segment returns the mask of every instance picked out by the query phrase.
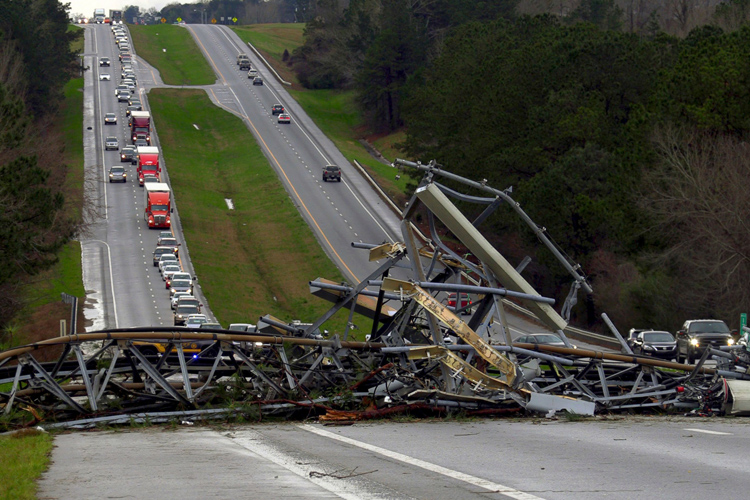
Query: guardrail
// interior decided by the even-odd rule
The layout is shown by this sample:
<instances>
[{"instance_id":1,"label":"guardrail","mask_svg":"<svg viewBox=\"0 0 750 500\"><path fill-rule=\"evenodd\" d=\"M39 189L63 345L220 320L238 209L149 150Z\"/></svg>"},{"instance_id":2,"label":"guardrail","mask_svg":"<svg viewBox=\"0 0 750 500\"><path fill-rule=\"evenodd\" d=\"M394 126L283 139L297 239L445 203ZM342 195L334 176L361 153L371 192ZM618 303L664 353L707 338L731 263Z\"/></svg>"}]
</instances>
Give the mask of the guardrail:
<instances>
[{"instance_id":1,"label":"guardrail","mask_svg":"<svg viewBox=\"0 0 750 500\"><path fill-rule=\"evenodd\" d=\"M260 58L268 69L273 72L273 73L280 82L285 85L290 86L293 84L284 80L270 64L260 52L249 42L247 42L248 47Z\"/></svg>"}]
</instances>

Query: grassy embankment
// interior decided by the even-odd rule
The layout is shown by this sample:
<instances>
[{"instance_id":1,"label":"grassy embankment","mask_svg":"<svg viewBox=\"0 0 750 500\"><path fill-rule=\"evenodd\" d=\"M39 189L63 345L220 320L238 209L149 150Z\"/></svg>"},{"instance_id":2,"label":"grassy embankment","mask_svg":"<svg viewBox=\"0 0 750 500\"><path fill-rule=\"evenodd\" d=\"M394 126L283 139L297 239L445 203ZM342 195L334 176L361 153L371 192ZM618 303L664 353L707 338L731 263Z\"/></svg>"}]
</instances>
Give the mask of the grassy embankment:
<instances>
[{"instance_id":1,"label":"grassy embankment","mask_svg":"<svg viewBox=\"0 0 750 500\"><path fill-rule=\"evenodd\" d=\"M29 304L11 327L15 336L8 340L15 345L56 335L58 328L52 328L60 319L69 317L69 306L60 302L60 292L66 292L82 298L85 294L82 281L80 244L72 241L60 251L58 264L40 275L33 283L26 286L25 298ZM53 439L49 434L30 431L9 437L0 437L0 494L0 499L35 499L37 489L36 480L47 468ZM80 217L83 197L83 78L74 78L64 87L64 99L59 111L59 122L65 143L64 159L68 167L63 185L66 202L65 213L70 217ZM70 46L74 53L83 53L83 37ZM72 25L68 29L72 31L81 29Z\"/></svg>"},{"instance_id":2,"label":"grassy embankment","mask_svg":"<svg viewBox=\"0 0 750 500\"><path fill-rule=\"evenodd\" d=\"M287 194L253 137L240 119L214 106L202 90L153 89L148 96L154 116L192 261L212 310L223 325L235 322L256 322L259 316L270 313L284 320L312 320L330 308L330 304L309 295L307 281L321 276L338 281L342 279L339 272L323 251ZM330 331L343 333L348 311L343 311L323 327ZM228 210L225 198L233 200L234 210Z\"/></svg>"},{"instance_id":3,"label":"grassy embankment","mask_svg":"<svg viewBox=\"0 0 750 500\"><path fill-rule=\"evenodd\" d=\"M0 437L0 487L0 500L29 500L36 499L37 486L35 480L47 468L49 454L52 448L52 438L49 434L30 431L16 435Z\"/></svg>"},{"instance_id":4,"label":"grassy embankment","mask_svg":"<svg viewBox=\"0 0 750 500\"><path fill-rule=\"evenodd\" d=\"M336 145L345 157L351 161L355 159L365 166L391 196L396 197L405 192L408 178L403 175L400 180L395 179L397 171L373 158L358 140L367 134L362 118L355 101L354 91L306 90L300 85L290 68L283 60L284 49L291 54L295 48L303 43L304 24L267 24L236 27L232 28L242 40L253 44L285 80L293 84L289 92L318 126ZM397 150L393 144L403 140L403 131L375 139L372 144L391 162L398 157L404 157L404 153Z\"/></svg>"},{"instance_id":5,"label":"grassy embankment","mask_svg":"<svg viewBox=\"0 0 750 500\"><path fill-rule=\"evenodd\" d=\"M23 292L24 300L27 305L14 322L7 327L6 345L0 345L3 348L58 335L59 319L69 319L70 306L61 302L61 291L83 298L85 294L82 281L81 268L81 252L79 242L73 241L66 245L58 255L59 262L50 269L30 279ZM77 218L81 216L83 193L83 78L74 78L67 83L64 89L64 100L61 104L58 114L59 133L62 134L65 146L64 159L67 169L62 189L66 199L65 212L67 217ZM83 53L83 37L70 46L75 53ZM83 30L71 25L68 30Z\"/></svg>"},{"instance_id":6,"label":"grassy embankment","mask_svg":"<svg viewBox=\"0 0 750 500\"><path fill-rule=\"evenodd\" d=\"M207 85L215 83L216 76L189 32L186 28L167 24L159 25L128 25L129 30L138 55L159 70L160 75L164 83L170 85Z\"/></svg>"}]
</instances>

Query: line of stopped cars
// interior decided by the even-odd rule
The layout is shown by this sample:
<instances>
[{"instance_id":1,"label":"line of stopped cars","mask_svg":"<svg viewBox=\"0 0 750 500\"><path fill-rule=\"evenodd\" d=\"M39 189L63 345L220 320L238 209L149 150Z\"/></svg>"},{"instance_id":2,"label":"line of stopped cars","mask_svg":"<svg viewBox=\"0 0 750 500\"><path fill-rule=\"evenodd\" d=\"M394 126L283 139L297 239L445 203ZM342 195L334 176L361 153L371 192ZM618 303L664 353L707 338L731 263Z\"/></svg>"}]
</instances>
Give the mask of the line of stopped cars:
<instances>
[{"instance_id":1,"label":"line of stopped cars","mask_svg":"<svg viewBox=\"0 0 750 500\"><path fill-rule=\"evenodd\" d=\"M253 85L263 85L263 81L256 68L253 68L249 56L245 53L239 53L236 62L241 72L247 70L248 79L253 79ZM341 182L341 170L337 165L328 164L322 168L322 180L325 182L332 181ZM279 103L274 103L271 108L272 116L277 116L277 123L282 124L291 124L291 116L287 111L283 105Z\"/></svg>"},{"instance_id":2,"label":"line of stopped cars","mask_svg":"<svg viewBox=\"0 0 750 500\"><path fill-rule=\"evenodd\" d=\"M121 66L120 81L113 91L119 102L127 102L126 116L131 123L131 114L133 110L142 111L142 105L136 94L137 79L136 74L132 66L133 57L130 51L130 44L126 28L121 24L112 24L112 31L119 53L119 59ZM147 133L145 137L131 137L134 144L120 147L120 141L116 136L110 135L105 138L105 151L120 151L121 162L128 161L132 163L137 163L137 155L136 148L138 144L146 145L150 144L150 137ZM110 183L120 182L127 183L128 175L126 168L120 165L114 165L109 168L108 175ZM113 61L108 57L99 57L99 81L104 82L112 81L112 74L104 69L113 67ZM118 121L117 113L106 112L103 120L105 125L117 125Z\"/></svg>"},{"instance_id":3,"label":"line of stopped cars","mask_svg":"<svg viewBox=\"0 0 750 500\"><path fill-rule=\"evenodd\" d=\"M691 364L700 358L708 348L721 350L734 345L737 341L738 333L730 330L724 321L713 319L696 319L685 321L674 337L669 331L633 328L629 332L626 341L636 355L646 356Z\"/></svg>"}]
</instances>

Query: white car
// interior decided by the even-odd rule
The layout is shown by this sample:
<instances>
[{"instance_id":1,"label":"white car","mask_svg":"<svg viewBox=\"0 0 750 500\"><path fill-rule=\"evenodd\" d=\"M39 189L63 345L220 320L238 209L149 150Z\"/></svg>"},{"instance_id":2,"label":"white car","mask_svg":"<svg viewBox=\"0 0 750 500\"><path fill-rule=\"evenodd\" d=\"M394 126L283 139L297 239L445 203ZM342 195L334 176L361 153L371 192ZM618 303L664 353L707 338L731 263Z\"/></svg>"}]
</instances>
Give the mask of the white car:
<instances>
[{"instance_id":1,"label":"white car","mask_svg":"<svg viewBox=\"0 0 750 500\"><path fill-rule=\"evenodd\" d=\"M179 265L177 257L173 254L165 254L160 257L158 265L159 271L161 274L165 266L171 264Z\"/></svg>"},{"instance_id":2,"label":"white car","mask_svg":"<svg viewBox=\"0 0 750 500\"><path fill-rule=\"evenodd\" d=\"M203 314L189 314L185 321L185 328L199 328L201 324L208 322L208 318Z\"/></svg>"},{"instance_id":3,"label":"white car","mask_svg":"<svg viewBox=\"0 0 750 500\"><path fill-rule=\"evenodd\" d=\"M99 76L99 80L102 81L110 81L111 79L111 77L109 73L101 73Z\"/></svg>"},{"instance_id":4,"label":"white car","mask_svg":"<svg viewBox=\"0 0 750 500\"><path fill-rule=\"evenodd\" d=\"M175 273L181 272L182 270L179 265L175 264L166 264L162 272L162 279L165 281Z\"/></svg>"},{"instance_id":5,"label":"white car","mask_svg":"<svg viewBox=\"0 0 750 500\"><path fill-rule=\"evenodd\" d=\"M171 298L171 309L175 309L178 300L182 297L192 297L192 295L188 292L176 292Z\"/></svg>"}]
</instances>

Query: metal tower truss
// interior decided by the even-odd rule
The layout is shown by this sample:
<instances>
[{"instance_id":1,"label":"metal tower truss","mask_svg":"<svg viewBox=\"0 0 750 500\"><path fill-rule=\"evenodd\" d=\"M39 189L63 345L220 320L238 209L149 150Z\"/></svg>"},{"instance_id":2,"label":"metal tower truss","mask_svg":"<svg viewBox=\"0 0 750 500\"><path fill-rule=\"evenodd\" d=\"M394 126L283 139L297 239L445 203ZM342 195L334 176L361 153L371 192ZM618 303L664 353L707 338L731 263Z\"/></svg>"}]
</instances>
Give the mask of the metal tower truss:
<instances>
[{"instance_id":1,"label":"metal tower truss","mask_svg":"<svg viewBox=\"0 0 750 500\"><path fill-rule=\"evenodd\" d=\"M338 283L321 278L308 282L312 294L333 304L325 314L309 323L289 322L268 315L259 319L254 333L215 329L153 328L118 329L64 336L0 352L0 426L82 427L147 420L153 422L183 419L274 416L344 420L372 418L395 412L414 411L440 414L459 410L471 414L567 411L580 414L648 409L738 413L749 382L750 357L742 345L729 351L708 350L696 365L685 365L634 355L611 324L618 350L575 348L564 334L577 291L593 292L577 264L570 261L505 191L446 172L433 163L428 165L397 160L396 164L425 174L403 214L401 228L402 242L378 245L355 243L380 265L360 283ZM477 229L493 211L508 205L522 218L574 279L571 292L558 313L552 298L542 296L521 276L528 259L513 267ZM563 339L565 346L512 343L505 312L511 302L531 311L536 320ZM355 314L371 319L373 325L366 342L349 340ZM344 331L326 338L320 333L328 320L343 309L350 318ZM472 222L460 211L450 198L486 207ZM435 182L440 176L492 197L463 193ZM449 244L439 237L438 224L460 244ZM424 236L415 225L419 213L430 231ZM713 366L704 366L710 355Z\"/></svg>"}]
</instances>

